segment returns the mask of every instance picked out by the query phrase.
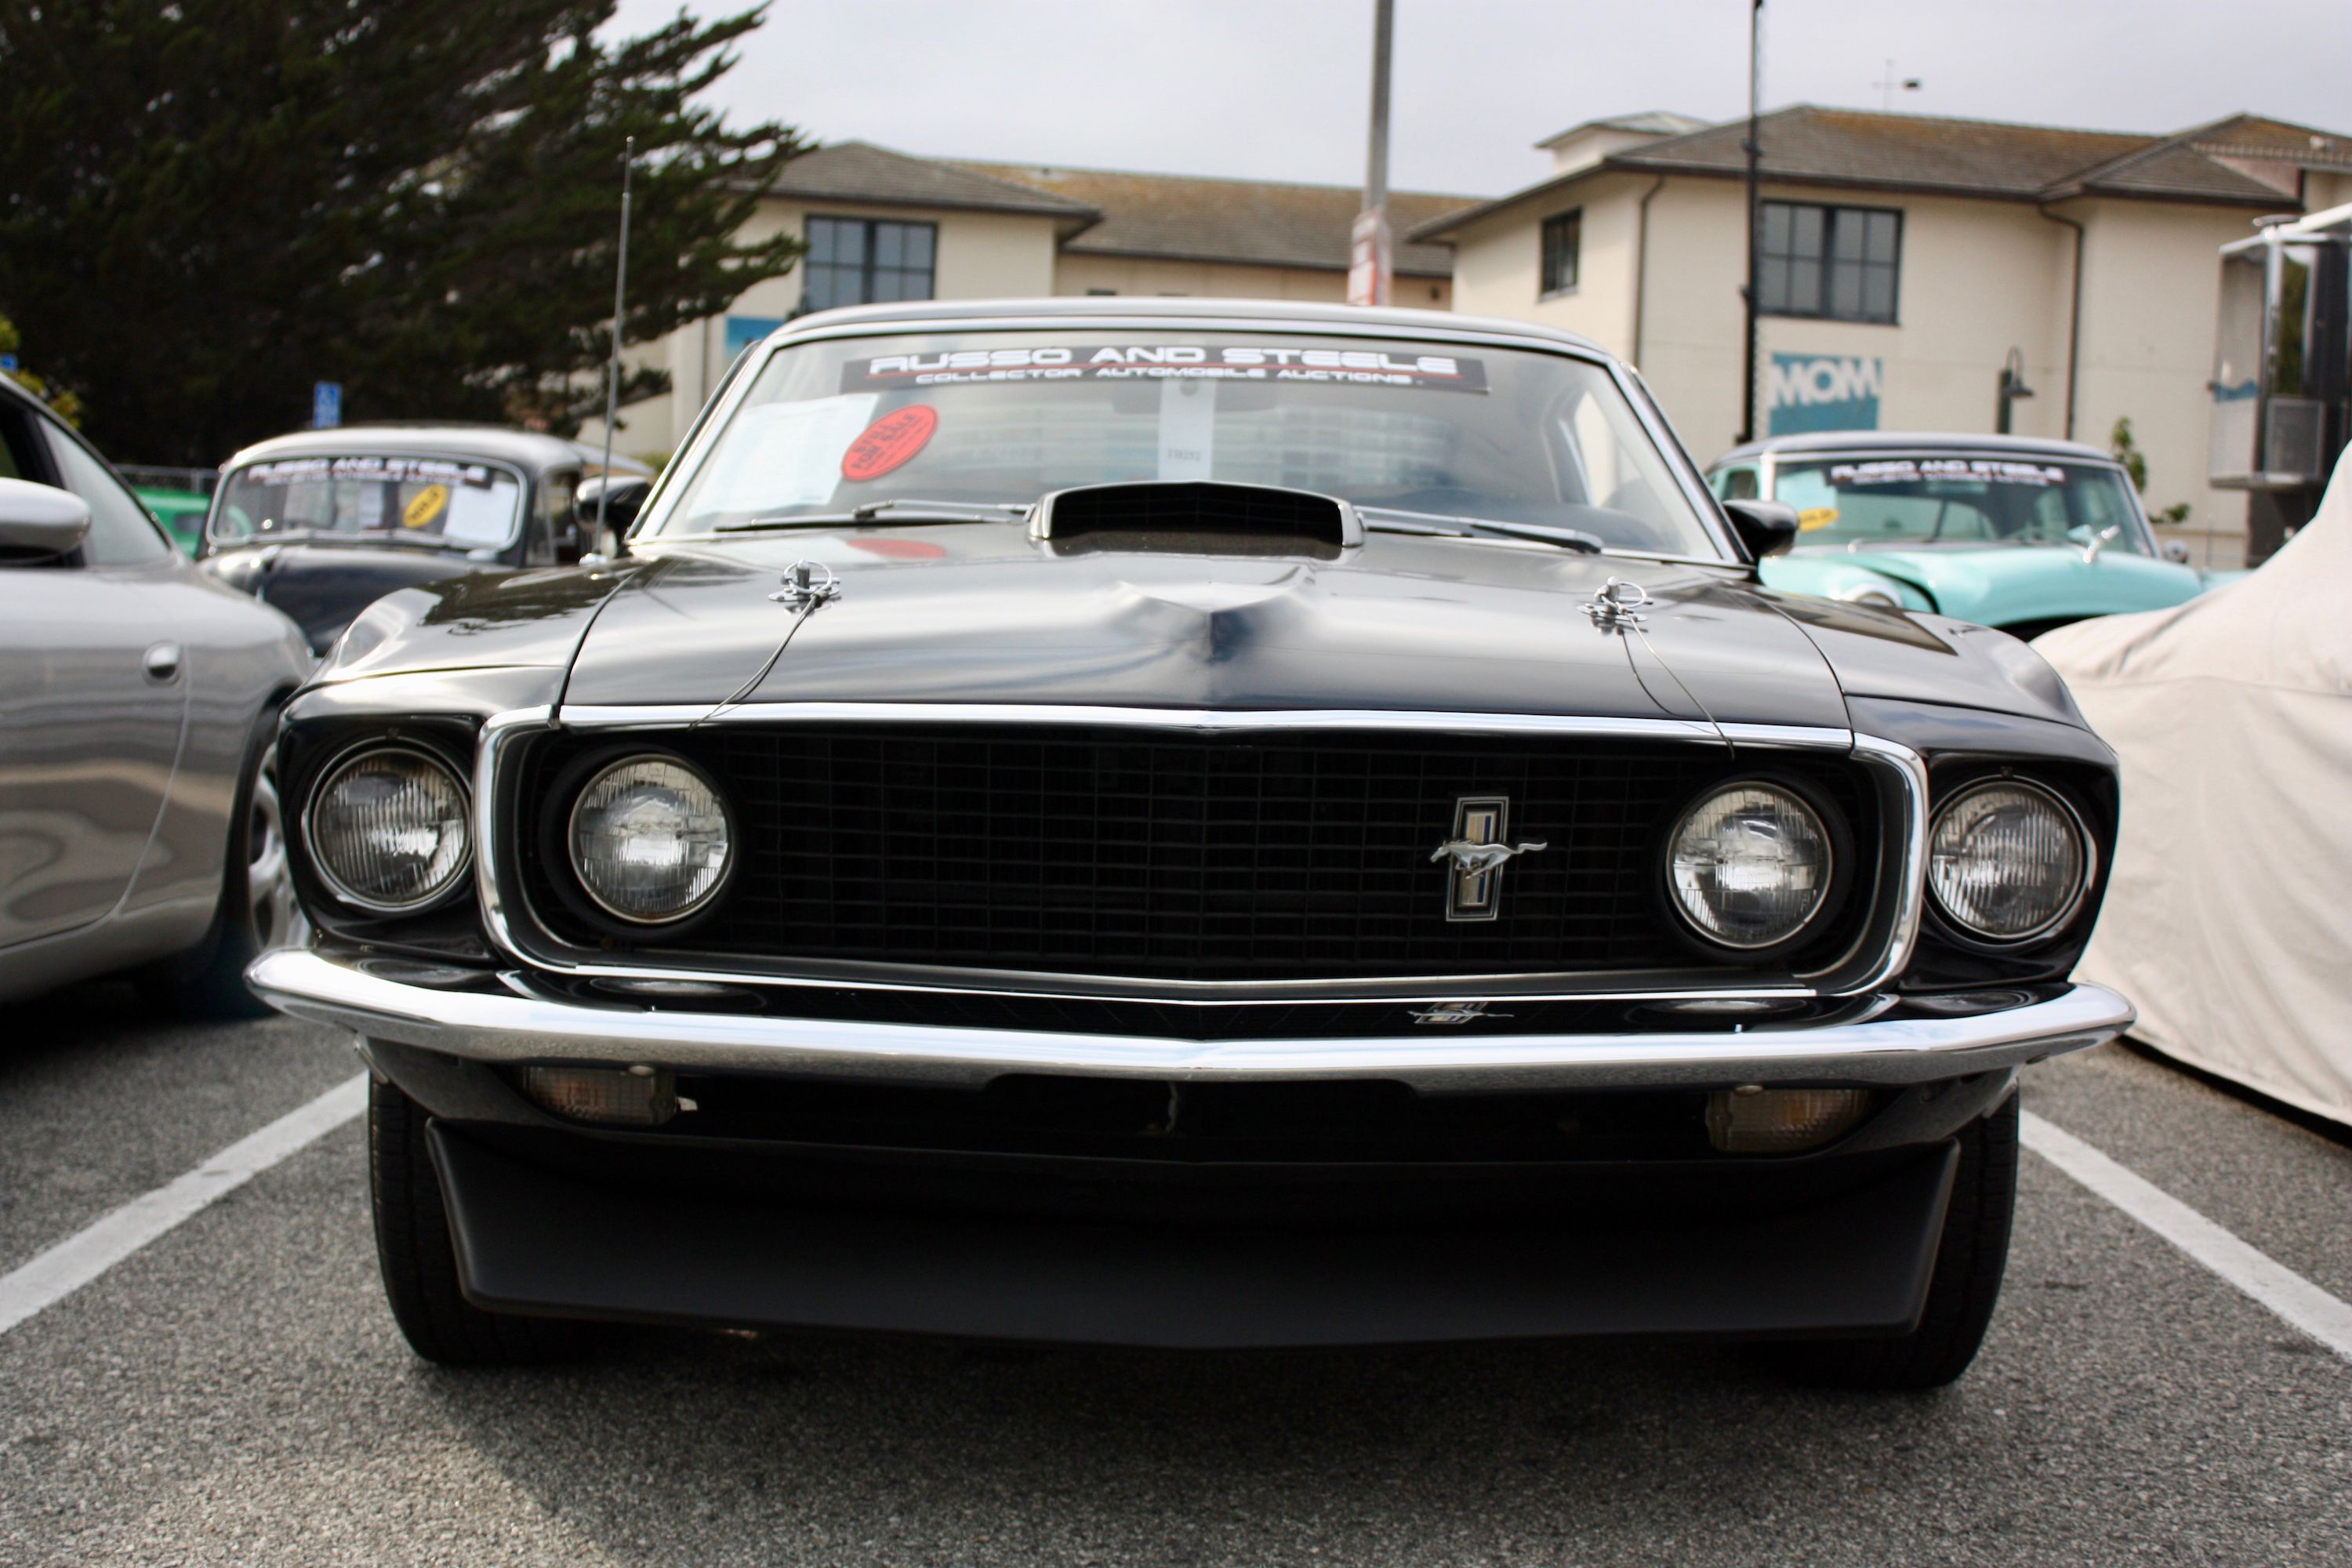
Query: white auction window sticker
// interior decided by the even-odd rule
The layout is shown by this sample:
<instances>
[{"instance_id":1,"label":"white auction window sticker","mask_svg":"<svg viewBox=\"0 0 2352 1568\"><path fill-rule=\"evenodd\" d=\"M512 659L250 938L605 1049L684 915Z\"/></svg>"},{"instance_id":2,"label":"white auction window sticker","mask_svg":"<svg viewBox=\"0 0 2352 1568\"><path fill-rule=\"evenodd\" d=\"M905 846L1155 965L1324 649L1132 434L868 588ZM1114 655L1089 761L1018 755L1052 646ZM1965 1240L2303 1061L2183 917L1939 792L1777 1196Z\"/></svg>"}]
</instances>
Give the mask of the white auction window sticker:
<instances>
[{"instance_id":1,"label":"white auction window sticker","mask_svg":"<svg viewBox=\"0 0 2352 1568\"><path fill-rule=\"evenodd\" d=\"M716 453L696 510L707 513L733 513L824 504L843 481L844 454L869 427L879 395L870 392L800 401L762 404L744 410Z\"/></svg>"},{"instance_id":2,"label":"white auction window sticker","mask_svg":"<svg viewBox=\"0 0 2352 1568\"><path fill-rule=\"evenodd\" d=\"M364 481L369 480L409 481L486 487L494 482L496 471L485 465L440 458L369 456L347 456L278 459L252 465L241 471L237 478L257 484L276 485L311 480Z\"/></svg>"},{"instance_id":3,"label":"white auction window sticker","mask_svg":"<svg viewBox=\"0 0 2352 1568\"><path fill-rule=\"evenodd\" d=\"M1400 387L1484 394L1487 389L1484 362L1451 354L1397 353L1386 349L1347 349L1273 342L1219 344L1120 343L956 350L928 353L894 353L847 362L843 368L844 393L872 388L1050 382L1188 379Z\"/></svg>"},{"instance_id":4,"label":"white auction window sticker","mask_svg":"<svg viewBox=\"0 0 2352 1568\"><path fill-rule=\"evenodd\" d=\"M1987 459L1952 458L1898 458L1832 465L1828 473L1830 485L1842 489L1873 485L1943 480L1956 480L2042 488L2067 483L2069 476L2065 468L2053 465Z\"/></svg>"}]
</instances>

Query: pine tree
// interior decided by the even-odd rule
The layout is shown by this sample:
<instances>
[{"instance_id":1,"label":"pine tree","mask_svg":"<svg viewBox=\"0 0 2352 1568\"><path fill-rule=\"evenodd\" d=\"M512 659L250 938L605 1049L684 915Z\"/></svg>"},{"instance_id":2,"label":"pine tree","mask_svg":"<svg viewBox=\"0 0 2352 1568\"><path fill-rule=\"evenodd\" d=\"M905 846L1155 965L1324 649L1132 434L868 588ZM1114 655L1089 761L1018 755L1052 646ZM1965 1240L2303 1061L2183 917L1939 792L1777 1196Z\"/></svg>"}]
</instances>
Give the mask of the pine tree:
<instances>
[{"instance_id":1,"label":"pine tree","mask_svg":"<svg viewBox=\"0 0 2352 1568\"><path fill-rule=\"evenodd\" d=\"M686 16L641 37L599 41L616 0L0 0L0 303L52 382L82 396L92 437L127 460L210 464L242 444L304 423L314 380L343 382L347 418L508 418L527 410L566 430L598 405L607 347L623 142L636 139L628 341L642 341L724 309L744 288L790 268L798 241L739 237L776 168L803 144L782 123L731 128L696 98L736 62L732 46L761 23L761 8L706 24ZM635 374L624 397L660 391L661 373Z\"/></svg>"}]
</instances>

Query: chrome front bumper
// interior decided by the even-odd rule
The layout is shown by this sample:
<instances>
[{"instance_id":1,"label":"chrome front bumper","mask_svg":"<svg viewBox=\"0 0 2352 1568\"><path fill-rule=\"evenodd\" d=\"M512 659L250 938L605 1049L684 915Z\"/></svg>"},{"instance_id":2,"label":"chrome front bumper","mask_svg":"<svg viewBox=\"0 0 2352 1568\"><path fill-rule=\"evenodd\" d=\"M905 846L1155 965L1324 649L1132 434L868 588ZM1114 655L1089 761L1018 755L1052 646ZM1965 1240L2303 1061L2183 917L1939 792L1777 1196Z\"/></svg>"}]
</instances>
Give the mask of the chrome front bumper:
<instances>
[{"instance_id":1,"label":"chrome front bumper","mask_svg":"<svg viewBox=\"0 0 2352 1568\"><path fill-rule=\"evenodd\" d=\"M1797 1082L1905 1085L2011 1068L2105 1042L2132 1025L2135 1009L2116 993L2080 984L2046 1001L1964 1017L1895 1018L1752 1030L1478 1037L1453 1031L1428 1037L1196 1041L1172 1038L897 1025L593 1005L540 995L518 982L503 992L439 988L394 981L310 950L283 949L262 955L247 973L261 998L290 1016L458 1058L490 1062L644 1063L681 1069L763 1072L976 1086L1008 1072L1230 1081L1369 1078L1397 1080L1431 1092Z\"/></svg>"}]
</instances>

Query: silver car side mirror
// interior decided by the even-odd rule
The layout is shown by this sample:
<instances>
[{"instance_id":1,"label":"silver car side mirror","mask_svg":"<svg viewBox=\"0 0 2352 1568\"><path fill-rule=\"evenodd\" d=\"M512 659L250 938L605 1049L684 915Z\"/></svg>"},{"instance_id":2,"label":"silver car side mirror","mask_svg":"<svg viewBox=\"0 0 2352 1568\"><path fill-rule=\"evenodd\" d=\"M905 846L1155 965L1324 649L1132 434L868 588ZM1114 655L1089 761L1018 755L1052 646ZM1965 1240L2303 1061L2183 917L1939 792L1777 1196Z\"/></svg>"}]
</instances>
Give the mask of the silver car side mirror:
<instances>
[{"instance_id":1,"label":"silver car side mirror","mask_svg":"<svg viewBox=\"0 0 2352 1568\"><path fill-rule=\"evenodd\" d=\"M2178 540L2167 540L2161 545L2161 556L2169 563L2186 565L2189 563L2192 553L2185 542Z\"/></svg>"},{"instance_id":2,"label":"silver car side mirror","mask_svg":"<svg viewBox=\"0 0 2352 1568\"><path fill-rule=\"evenodd\" d=\"M89 531L92 515L83 500L61 489L13 479L0 479L0 559L49 559L78 549Z\"/></svg>"}]
</instances>

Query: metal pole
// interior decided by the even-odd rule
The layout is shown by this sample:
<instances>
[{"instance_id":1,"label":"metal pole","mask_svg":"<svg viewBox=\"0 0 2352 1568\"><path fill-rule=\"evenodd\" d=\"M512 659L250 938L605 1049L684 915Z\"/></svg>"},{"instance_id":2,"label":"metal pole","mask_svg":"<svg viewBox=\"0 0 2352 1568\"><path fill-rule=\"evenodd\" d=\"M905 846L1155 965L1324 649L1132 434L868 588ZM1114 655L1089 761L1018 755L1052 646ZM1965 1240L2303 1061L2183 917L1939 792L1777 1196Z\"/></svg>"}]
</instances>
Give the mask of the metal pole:
<instances>
[{"instance_id":1,"label":"metal pole","mask_svg":"<svg viewBox=\"0 0 2352 1568\"><path fill-rule=\"evenodd\" d=\"M1375 30L1369 144L1364 207L1368 210L1385 209L1388 198L1389 118L1393 8L1392 0L1375 0Z\"/></svg>"},{"instance_id":2,"label":"metal pole","mask_svg":"<svg viewBox=\"0 0 2352 1568\"><path fill-rule=\"evenodd\" d=\"M620 370L631 205L631 181L634 159L634 137L625 139L620 229L611 350L609 363L602 477L608 491L617 406L617 392ZM605 514L604 493L600 492L597 515L601 535Z\"/></svg>"},{"instance_id":3,"label":"metal pole","mask_svg":"<svg viewBox=\"0 0 2352 1568\"><path fill-rule=\"evenodd\" d=\"M1743 443L1756 438L1756 395L1759 353L1759 270L1758 251L1760 214L1759 186L1760 175L1760 34L1764 0L1751 0L1749 112L1747 135L1743 144L1746 159L1747 235L1746 283L1743 291L1745 328L1741 428L1737 440Z\"/></svg>"},{"instance_id":4,"label":"metal pole","mask_svg":"<svg viewBox=\"0 0 2352 1568\"><path fill-rule=\"evenodd\" d=\"M1391 302L1392 253L1387 216L1390 89L1393 13L1392 0L1375 0L1375 30L1368 158L1363 208L1355 223L1349 297L1351 303L1383 306Z\"/></svg>"}]
</instances>

